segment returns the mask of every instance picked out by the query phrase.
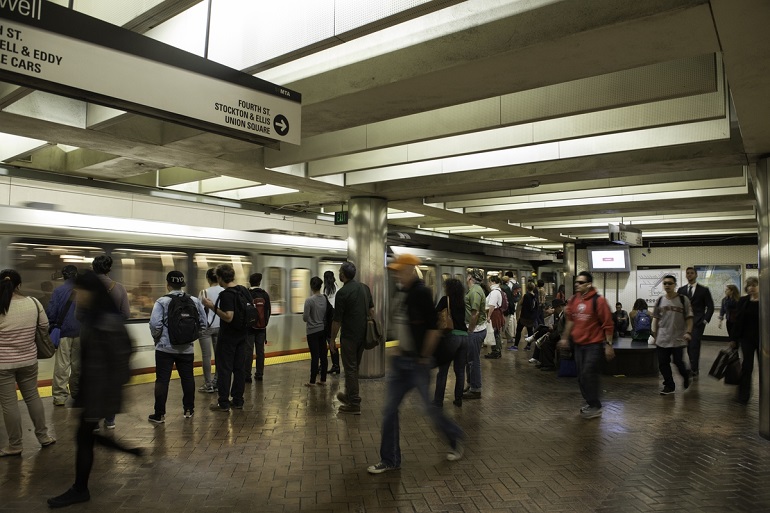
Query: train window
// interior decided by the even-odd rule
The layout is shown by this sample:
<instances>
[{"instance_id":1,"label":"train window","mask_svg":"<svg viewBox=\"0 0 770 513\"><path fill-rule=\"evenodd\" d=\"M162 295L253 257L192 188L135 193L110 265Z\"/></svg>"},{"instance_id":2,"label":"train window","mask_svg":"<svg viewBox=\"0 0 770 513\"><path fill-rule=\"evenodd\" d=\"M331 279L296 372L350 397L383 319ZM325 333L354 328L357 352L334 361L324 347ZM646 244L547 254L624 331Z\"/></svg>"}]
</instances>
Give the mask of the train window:
<instances>
[{"instance_id":1,"label":"train window","mask_svg":"<svg viewBox=\"0 0 770 513\"><path fill-rule=\"evenodd\" d=\"M169 271L176 270L187 271L188 259L187 253L167 250L158 250L119 248L112 251L113 266L109 277L124 285L128 295L131 313L130 318L135 319L150 317L156 299L163 295L167 294L166 283L166 276Z\"/></svg>"},{"instance_id":2,"label":"train window","mask_svg":"<svg viewBox=\"0 0 770 513\"><path fill-rule=\"evenodd\" d=\"M206 273L208 269L216 267L221 264L227 264L232 266L235 272L235 283L249 287L249 277L252 272L252 263L249 257L244 255L213 254L211 253L197 253L194 255L195 275L194 280L188 280L188 292L197 294L199 291L209 287L206 277Z\"/></svg>"},{"instance_id":3,"label":"train window","mask_svg":"<svg viewBox=\"0 0 770 513\"><path fill-rule=\"evenodd\" d=\"M446 281L451 278L451 275L448 273L442 273L442 285L445 284Z\"/></svg>"},{"instance_id":4,"label":"train window","mask_svg":"<svg viewBox=\"0 0 770 513\"><path fill-rule=\"evenodd\" d=\"M291 291L291 312L295 314L302 314L304 310L304 302L311 294L309 282L311 277L311 273L309 269L299 268L291 269L291 277L290 281Z\"/></svg>"},{"instance_id":5,"label":"train window","mask_svg":"<svg viewBox=\"0 0 770 513\"><path fill-rule=\"evenodd\" d=\"M418 273L421 277L428 288L432 291L434 297L435 299L437 287L437 276L435 267L423 265L417 266Z\"/></svg>"},{"instance_id":6,"label":"train window","mask_svg":"<svg viewBox=\"0 0 770 513\"><path fill-rule=\"evenodd\" d=\"M81 271L90 270L92 261L96 256L104 254L104 249L99 247L40 243L12 242L8 247L11 264L9 265L21 274L23 294L38 298L45 307L54 289L64 283L60 270L66 265L74 265Z\"/></svg>"},{"instance_id":7,"label":"train window","mask_svg":"<svg viewBox=\"0 0 770 513\"><path fill-rule=\"evenodd\" d=\"M277 267L268 267L263 278L263 288L269 293L271 304L271 315L280 315L286 313L285 269Z\"/></svg>"},{"instance_id":8,"label":"train window","mask_svg":"<svg viewBox=\"0 0 770 513\"><path fill-rule=\"evenodd\" d=\"M455 274L454 277L458 280L465 285L466 283L466 276L468 275Z\"/></svg>"}]
</instances>

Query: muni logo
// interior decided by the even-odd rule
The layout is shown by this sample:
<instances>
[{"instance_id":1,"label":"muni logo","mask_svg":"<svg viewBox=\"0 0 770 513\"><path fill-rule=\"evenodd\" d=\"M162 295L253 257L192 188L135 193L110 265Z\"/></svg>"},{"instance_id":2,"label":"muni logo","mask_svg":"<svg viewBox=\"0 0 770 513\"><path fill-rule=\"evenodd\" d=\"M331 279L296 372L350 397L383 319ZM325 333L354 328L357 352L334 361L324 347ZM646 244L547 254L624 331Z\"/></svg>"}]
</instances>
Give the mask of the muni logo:
<instances>
[{"instance_id":1,"label":"muni logo","mask_svg":"<svg viewBox=\"0 0 770 513\"><path fill-rule=\"evenodd\" d=\"M16 12L17 14L39 20L41 20L41 12L43 0L0 0L0 9L1 9L11 12Z\"/></svg>"}]
</instances>

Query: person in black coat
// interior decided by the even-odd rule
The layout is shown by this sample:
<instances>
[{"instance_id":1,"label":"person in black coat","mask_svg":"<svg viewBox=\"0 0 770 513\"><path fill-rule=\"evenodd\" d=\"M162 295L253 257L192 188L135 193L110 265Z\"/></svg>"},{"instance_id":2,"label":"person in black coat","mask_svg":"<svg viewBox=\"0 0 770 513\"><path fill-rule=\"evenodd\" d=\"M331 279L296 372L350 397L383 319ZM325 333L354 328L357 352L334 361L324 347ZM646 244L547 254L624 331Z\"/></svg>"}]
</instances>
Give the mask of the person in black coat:
<instances>
[{"instance_id":1,"label":"person in black coat","mask_svg":"<svg viewBox=\"0 0 770 513\"><path fill-rule=\"evenodd\" d=\"M140 455L141 449L129 449L116 442L113 438L105 437L95 432L100 419L112 417L121 410L123 385L128 382L130 375L129 361L133 346L124 325L124 318L117 310L107 290L96 274L89 272L76 278L75 285L78 309L77 316L81 324L81 367L80 390L75 403L75 408L82 408L80 424L77 432L76 475L74 485L63 494L47 500L48 504L52 509L90 500L88 481L94 458L93 448L96 442L109 448Z\"/></svg>"},{"instance_id":2,"label":"person in black coat","mask_svg":"<svg viewBox=\"0 0 770 513\"><path fill-rule=\"evenodd\" d=\"M747 404L751 396L752 380L752 375L754 364L754 356L756 352L759 361L760 333L759 295L758 278L749 276L746 280L745 290L748 295L741 297L738 303L736 320L733 326L733 337L731 341L731 346L736 349L740 347L743 357L737 401L743 404Z\"/></svg>"},{"instance_id":3,"label":"person in black coat","mask_svg":"<svg viewBox=\"0 0 770 513\"><path fill-rule=\"evenodd\" d=\"M686 268L686 276L688 284L679 288L677 293L689 297L693 313L693 331L691 335L691 339L688 344L688 351L691 367L692 377L697 379L699 372L699 365L701 342L701 338L706 326L710 321L714 313L714 305L712 296L708 287L697 284L697 271L692 267Z\"/></svg>"}]
</instances>

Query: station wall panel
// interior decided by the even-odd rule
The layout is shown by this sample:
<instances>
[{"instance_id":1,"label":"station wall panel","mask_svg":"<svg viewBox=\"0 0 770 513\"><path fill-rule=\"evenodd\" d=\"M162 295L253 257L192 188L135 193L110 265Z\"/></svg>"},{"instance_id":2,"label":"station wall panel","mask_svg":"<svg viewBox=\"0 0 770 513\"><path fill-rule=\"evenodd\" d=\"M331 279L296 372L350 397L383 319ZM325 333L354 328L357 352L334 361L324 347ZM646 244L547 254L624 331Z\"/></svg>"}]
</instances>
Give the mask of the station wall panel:
<instances>
[{"instance_id":1,"label":"station wall panel","mask_svg":"<svg viewBox=\"0 0 770 513\"><path fill-rule=\"evenodd\" d=\"M758 264L758 246L695 246L689 247L652 248L651 252L647 253L647 248L630 248L631 273L593 273L595 286L601 294L605 295L613 307L616 301L620 301L628 312L637 298L637 266L679 266L681 270L680 287L685 282L684 273L686 267L704 265L740 265L742 283L748 276L758 276L758 269L746 269L747 264ZM727 337L727 333L723 323L723 329L718 329L718 311L724 294L724 290L711 290L716 312L704 333L707 336ZM577 272L588 269L587 250L577 250ZM743 282L739 288L743 294Z\"/></svg>"}]
</instances>

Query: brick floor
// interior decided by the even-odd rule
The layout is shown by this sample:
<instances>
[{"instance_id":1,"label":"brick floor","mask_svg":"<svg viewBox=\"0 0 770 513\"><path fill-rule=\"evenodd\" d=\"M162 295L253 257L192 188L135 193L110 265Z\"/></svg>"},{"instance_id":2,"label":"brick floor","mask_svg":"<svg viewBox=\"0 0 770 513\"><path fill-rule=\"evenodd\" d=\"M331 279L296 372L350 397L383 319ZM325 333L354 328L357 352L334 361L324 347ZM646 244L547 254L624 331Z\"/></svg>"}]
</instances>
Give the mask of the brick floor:
<instances>
[{"instance_id":1,"label":"brick floor","mask_svg":"<svg viewBox=\"0 0 770 513\"><path fill-rule=\"evenodd\" d=\"M248 385L245 409L225 414L207 410L214 396L198 393L194 419L183 419L179 381L172 381L166 425L154 426L145 420L152 409L153 384L127 387L128 411L118 416L115 437L148 450L142 459L98 449L90 486L92 501L70 508L77 511L168 512L482 512L751 512L770 511L770 443L758 436L758 408L756 396L747 407L732 402L735 389L705 376L687 392L661 398L657 378L606 377L603 381L605 412L602 419L584 420L577 415L581 400L575 378L557 378L528 364L528 352L506 353L501 360L483 360L483 398L455 408L448 394L444 409L462 425L468 435L465 459L452 463L445 461L446 444L438 438L413 394L403 404L401 420L402 470L373 476L365 468L377 462L385 380L362 381L363 415L350 417L336 414L334 396L342 380L330 377L329 387L304 388L310 363L298 362L267 367L265 382ZM24 411L25 450L22 458L0 458L0 511L46 512L45 498L63 492L73 482L76 410L52 406L50 397L43 400L58 444L40 451ZM702 359L706 368L722 344L707 343ZM0 441L7 438L0 424Z\"/></svg>"}]
</instances>

